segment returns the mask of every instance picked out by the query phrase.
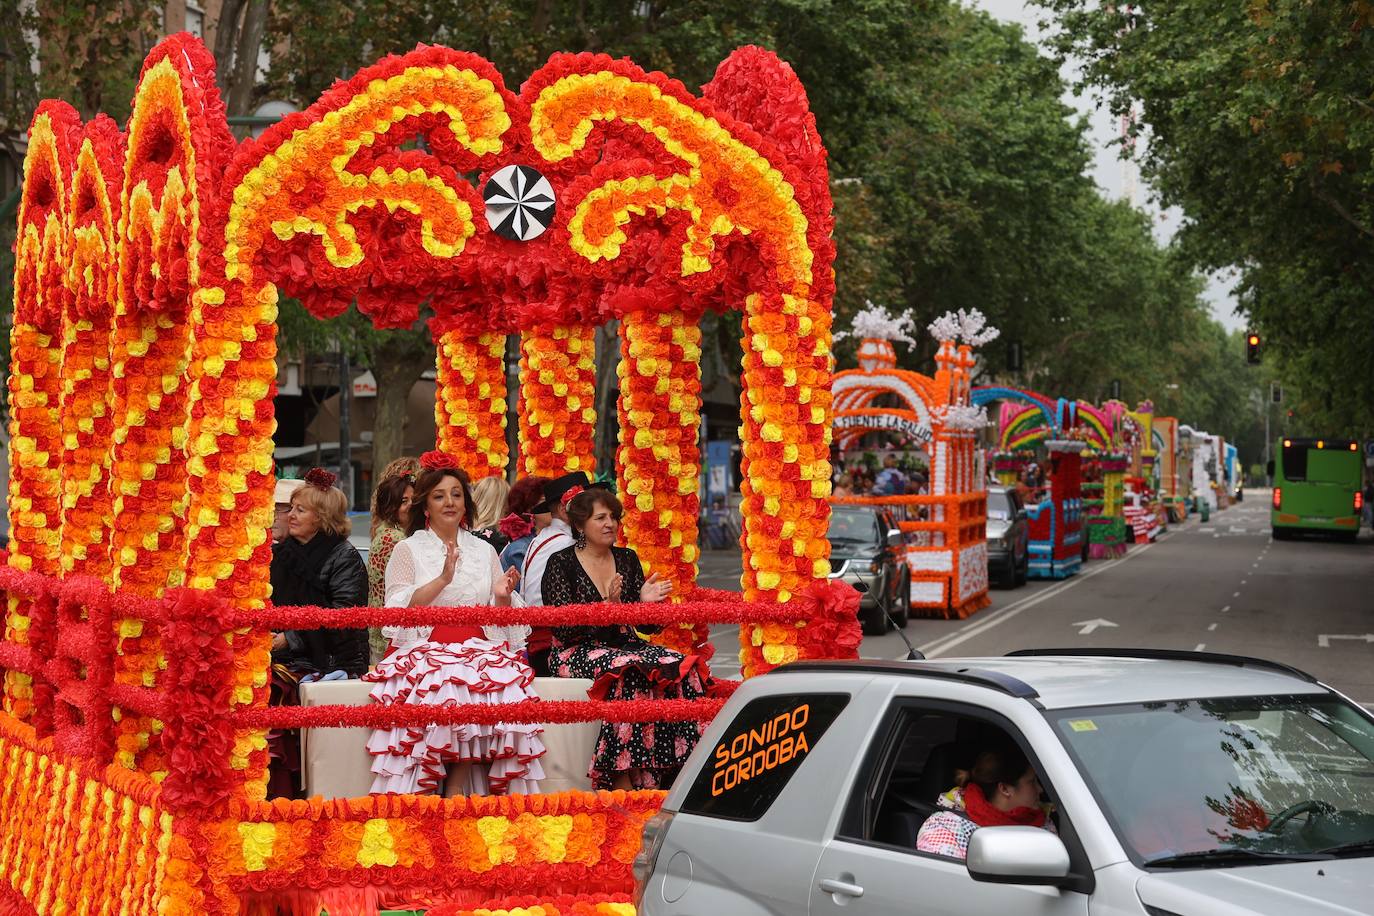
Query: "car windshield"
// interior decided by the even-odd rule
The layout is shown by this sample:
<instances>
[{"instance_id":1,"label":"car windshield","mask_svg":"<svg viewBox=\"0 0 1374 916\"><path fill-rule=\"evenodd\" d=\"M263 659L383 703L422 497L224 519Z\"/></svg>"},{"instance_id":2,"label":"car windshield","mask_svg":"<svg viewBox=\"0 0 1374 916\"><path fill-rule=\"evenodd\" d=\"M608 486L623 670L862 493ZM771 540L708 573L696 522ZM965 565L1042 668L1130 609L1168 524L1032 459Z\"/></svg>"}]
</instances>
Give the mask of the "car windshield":
<instances>
[{"instance_id":1,"label":"car windshield","mask_svg":"<svg viewBox=\"0 0 1374 916\"><path fill-rule=\"evenodd\" d=\"M987 518L991 520L1006 521L1012 519L1013 509L1009 495L1003 491L989 491L987 498Z\"/></svg>"},{"instance_id":2,"label":"car windshield","mask_svg":"<svg viewBox=\"0 0 1374 916\"><path fill-rule=\"evenodd\" d=\"M1324 853L1374 855L1361 845L1374 841L1374 725L1359 710L1336 698L1299 696L1191 700L1083 709L1054 715L1055 725L1127 849L1146 865L1206 865L1208 859L1220 863L1254 853L1254 861L1283 861L1282 857Z\"/></svg>"},{"instance_id":3,"label":"car windshield","mask_svg":"<svg viewBox=\"0 0 1374 916\"><path fill-rule=\"evenodd\" d=\"M828 536L832 543L845 542L852 544L863 543L875 543L877 538L877 528L874 512L848 511L838 509L832 512L829 525Z\"/></svg>"}]
</instances>

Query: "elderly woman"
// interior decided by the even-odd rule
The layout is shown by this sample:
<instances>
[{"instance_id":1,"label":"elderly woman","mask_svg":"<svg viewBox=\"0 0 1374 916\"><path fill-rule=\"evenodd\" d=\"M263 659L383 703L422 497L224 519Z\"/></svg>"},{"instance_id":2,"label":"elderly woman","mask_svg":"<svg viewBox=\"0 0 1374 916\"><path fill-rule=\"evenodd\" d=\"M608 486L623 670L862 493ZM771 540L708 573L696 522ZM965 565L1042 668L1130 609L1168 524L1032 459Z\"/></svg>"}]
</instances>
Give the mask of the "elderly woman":
<instances>
[{"instance_id":1,"label":"elderly woman","mask_svg":"<svg viewBox=\"0 0 1374 916\"><path fill-rule=\"evenodd\" d=\"M361 555L349 542L350 525L347 515L347 497L334 486L337 476L318 467L305 475L305 484L292 493L286 519L287 537L273 546L270 573L273 603L279 606L304 605L331 608L357 607L367 604L367 574ZM273 635L273 660L303 679L357 677L367 670L369 661L365 629L322 629L318 630L292 630Z\"/></svg>"},{"instance_id":2,"label":"elderly woman","mask_svg":"<svg viewBox=\"0 0 1374 916\"><path fill-rule=\"evenodd\" d=\"M446 454L431 452L422 457L422 471L415 481L407 538L395 546L385 573L386 607L469 607L485 605L510 606L518 572L501 570L495 550L467 529L475 507L466 476ZM534 699L532 670L520 656L529 627L482 626L475 624L448 624L431 627L383 627L391 646L388 654L365 679L372 682L371 699L380 704L464 705L473 703L502 704ZM448 794L525 794L536 792L543 773L538 759L545 753L539 725L500 722L494 725L462 724L377 729L366 746L373 757L373 794L433 792L443 783Z\"/></svg>"},{"instance_id":3,"label":"elderly woman","mask_svg":"<svg viewBox=\"0 0 1374 916\"><path fill-rule=\"evenodd\" d=\"M593 679L592 699L620 700L697 698L704 695L706 678L703 661L652 643L639 636L635 629L652 632L658 627L633 625L635 603L664 601L669 595L670 585L655 573L646 579L636 552L615 545L623 509L617 498L607 490L574 488L565 494L567 515L575 534L575 544L551 556L542 578L542 596L546 606L608 602L625 605L624 624L608 626L566 626L554 628L550 666L558 676ZM667 789L701 736L698 721L636 723L607 722L602 726L589 772L595 789Z\"/></svg>"}]
</instances>

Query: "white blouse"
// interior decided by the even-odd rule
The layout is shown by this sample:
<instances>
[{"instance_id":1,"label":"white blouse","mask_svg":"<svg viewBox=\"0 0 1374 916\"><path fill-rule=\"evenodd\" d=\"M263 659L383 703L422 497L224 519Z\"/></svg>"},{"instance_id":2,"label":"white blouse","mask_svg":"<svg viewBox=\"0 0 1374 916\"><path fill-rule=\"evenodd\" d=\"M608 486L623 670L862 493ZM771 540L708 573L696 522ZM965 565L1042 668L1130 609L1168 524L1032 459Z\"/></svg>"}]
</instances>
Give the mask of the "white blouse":
<instances>
[{"instance_id":1,"label":"white blouse","mask_svg":"<svg viewBox=\"0 0 1374 916\"><path fill-rule=\"evenodd\" d=\"M384 575L386 607L407 608L416 590L438 578L443 569L446 551L443 541L428 529L422 529L397 544L392 551ZM493 584L502 574L498 555L491 545L464 529L459 529L457 539L460 556L452 580L432 601L433 606L460 607L495 604ZM382 627L382 633L399 651L429 639L433 627ZM504 642L516 652L525 646L531 627L520 625L482 627L485 636L494 642ZM517 593L512 593L513 606L524 606Z\"/></svg>"}]
</instances>

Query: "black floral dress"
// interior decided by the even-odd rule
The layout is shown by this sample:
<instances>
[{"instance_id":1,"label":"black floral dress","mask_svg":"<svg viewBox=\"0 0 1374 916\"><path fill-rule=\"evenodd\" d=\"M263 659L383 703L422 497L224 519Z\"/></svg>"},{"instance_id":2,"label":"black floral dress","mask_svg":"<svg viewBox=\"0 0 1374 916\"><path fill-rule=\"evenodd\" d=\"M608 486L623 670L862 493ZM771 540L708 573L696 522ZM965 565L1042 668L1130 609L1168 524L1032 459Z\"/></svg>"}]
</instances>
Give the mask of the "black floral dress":
<instances>
[{"instance_id":1,"label":"black floral dress","mask_svg":"<svg viewBox=\"0 0 1374 916\"><path fill-rule=\"evenodd\" d=\"M593 679L592 699L622 700L699 698L705 694L706 675L703 660L645 641L629 624L598 627L555 627L550 666L556 676ZM618 773L630 771L635 789L668 788L700 737L701 723L694 721L629 723L603 722L589 774L596 789L610 789ZM550 556L541 584L544 605L590 604L606 601L577 558L576 547L569 547ZM637 603L645 580L640 561L632 549L612 547L615 566L623 581L621 603ZM657 627L638 628L652 633Z\"/></svg>"}]
</instances>

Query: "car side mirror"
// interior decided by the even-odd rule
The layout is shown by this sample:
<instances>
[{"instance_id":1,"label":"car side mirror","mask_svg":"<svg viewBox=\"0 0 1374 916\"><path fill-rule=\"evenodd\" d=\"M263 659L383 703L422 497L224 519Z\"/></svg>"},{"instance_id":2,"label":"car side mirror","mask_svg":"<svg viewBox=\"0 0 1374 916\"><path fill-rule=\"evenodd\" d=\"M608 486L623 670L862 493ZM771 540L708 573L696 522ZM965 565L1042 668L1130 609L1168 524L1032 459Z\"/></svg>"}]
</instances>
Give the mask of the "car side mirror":
<instances>
[{"instance_id":1,"label":"car side mirror","mask_svg":"<svg viewBox=\"0 0 1374 916\"><path fill-rule=\"evenodd\" d=\"M1026 520L1029 516L1027 512L1024 508L1018 508L1014 514L1014 520Z\"/></svg>"},{"instance_id":2,"label":"car side mirror","mask_svg":"<svg viewBox=\"0 0 1374 916\"><path fill-rule=\"evenodd\" d=\"M904 542L902 533L899 528L888 529L885 538L885 545L888 547L896 547L901 546Z\"/></svg>"},{"instance_id":3,"label":"car side mirror","mask_svg":"<svg viewBox=\"0 0 1374 916\"><path fill-rule=\"evenodd\" d=\"M1068 878L1071 866L1069 854L1062 840L1055 834L1038 827L1007 826L978 828L971 835L967 851L966 866L973 880L991 883L1034 885L1058 885Z\"/></svg>"}]
</instances>

